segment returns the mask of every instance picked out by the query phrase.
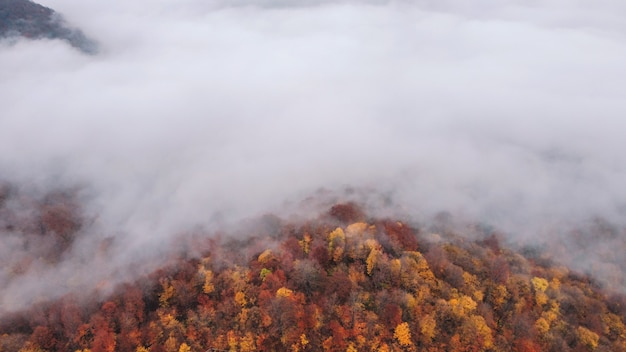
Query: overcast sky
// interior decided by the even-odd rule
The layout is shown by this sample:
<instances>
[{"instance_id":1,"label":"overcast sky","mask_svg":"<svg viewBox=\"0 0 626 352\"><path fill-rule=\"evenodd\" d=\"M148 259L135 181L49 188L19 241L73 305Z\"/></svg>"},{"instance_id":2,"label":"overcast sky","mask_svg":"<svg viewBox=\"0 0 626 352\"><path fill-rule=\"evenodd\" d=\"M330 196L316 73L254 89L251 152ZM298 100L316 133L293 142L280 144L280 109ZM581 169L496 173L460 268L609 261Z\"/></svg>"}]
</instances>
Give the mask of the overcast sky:
<instances>
[{"instance_id":1,"label":"overcast sky","mask_svg":"<svg viewBox=\"0 0 626 352\"><path fill-rule=\"evenodd\" d=\"M97 56L84 55L61 41L25 41L0 44L0 178L31 184L81 184L87 188L89 213L97 214L102 233L122 234L129 250L199 224L210 225L216 214L235 219L265 212L285 202L306 197L319 188L366 187L393 194L398 205L422 217L444 210L493 223L518 236L540 236L539 229L600 215L623 223L626 198L626 4L622 1L515 1L511 0L453 1L261 1L157 0L145 1L48 0L41 3L54 9L100 44ZM6 291L24 289L16 284Z\"/></svg>"}]
</instances>

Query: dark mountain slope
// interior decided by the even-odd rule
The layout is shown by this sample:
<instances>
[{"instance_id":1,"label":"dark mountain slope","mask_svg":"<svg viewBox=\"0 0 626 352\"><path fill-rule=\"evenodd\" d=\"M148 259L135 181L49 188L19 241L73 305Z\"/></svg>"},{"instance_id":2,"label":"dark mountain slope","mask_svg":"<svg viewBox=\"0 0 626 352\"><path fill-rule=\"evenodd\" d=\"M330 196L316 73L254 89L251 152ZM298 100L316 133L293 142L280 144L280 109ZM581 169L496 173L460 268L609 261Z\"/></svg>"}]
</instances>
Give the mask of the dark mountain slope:
<instances>
[{"instance_id":1,"label":"dark mountain slope","mask_svg":"<svg viewBox=\"0 0 626 352\"><path fill-rule=\"evenodd\" d=\"M15 37L22 36L27 38L36 39L46 38L49 39L59 39L67 41L74 47L86 53L92 54L96 52L96 44L88 38L78 29L72 28L67 25L60 15L53 10L28 0L0 0L0 37Z\"/></svg>"}]
</instances>

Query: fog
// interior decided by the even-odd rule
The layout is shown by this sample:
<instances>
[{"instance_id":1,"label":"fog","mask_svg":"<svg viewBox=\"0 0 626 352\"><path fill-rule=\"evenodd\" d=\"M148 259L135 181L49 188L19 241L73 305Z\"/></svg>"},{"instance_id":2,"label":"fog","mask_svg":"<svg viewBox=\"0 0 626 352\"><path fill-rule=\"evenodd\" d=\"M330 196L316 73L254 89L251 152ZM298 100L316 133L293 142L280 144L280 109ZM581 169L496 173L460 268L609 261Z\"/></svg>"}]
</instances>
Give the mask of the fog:
<instances>
[{"instance_id":1,"label":"fog","mask_svg":"<svg viewBox=\"0 0 626 352\"><path fill-rule=\"evenodd\" d=\"M338 192L348 186L390 196L395 208L422 221L441 211L495 225L514 240L534 242L599 216L623 225L626 202L626 118L626 5L618 1L479 1L471 4L460 1L211 1L99 1L47 0L40 4L53 8L100 45L97 55L85 55L59 40L0 41L0 179L37 189L80 185L86 213L94 220L88 229L94 238L116 237L115 258L91 258L93 244L80 242L60 266L13 281L1 276L0 308L21 308L43 294L54 296L110 276L126 279L143 270L136 265L166 253L172 236L199 226L210 228L272 211L297 211L290 206L323 188Z\"/></svg>"}]
</instances>

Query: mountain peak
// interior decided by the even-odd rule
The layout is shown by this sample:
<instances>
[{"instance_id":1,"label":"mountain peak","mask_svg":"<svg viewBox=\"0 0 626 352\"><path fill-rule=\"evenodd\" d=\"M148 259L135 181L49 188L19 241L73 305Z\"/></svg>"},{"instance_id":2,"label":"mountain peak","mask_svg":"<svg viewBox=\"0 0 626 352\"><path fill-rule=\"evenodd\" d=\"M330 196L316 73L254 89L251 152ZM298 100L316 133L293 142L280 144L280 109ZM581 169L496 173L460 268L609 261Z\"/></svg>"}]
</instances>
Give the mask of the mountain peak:
<instances>
[{"instance_id":1,"label":"mountain peak","mask_svg":"<svg viewBox=\"0 0 626 352\"><path fill-rule=\"evenodd\" d=\"M34 39L59 39L64 40L74 47L85 53L91 54L95 54L97 50L97 46L95 42L87 37L80 29L70 27L65 21L60 14L49 8L28 0L0 0L0 37L24 37Z\"/></svg>"}]
</instances>

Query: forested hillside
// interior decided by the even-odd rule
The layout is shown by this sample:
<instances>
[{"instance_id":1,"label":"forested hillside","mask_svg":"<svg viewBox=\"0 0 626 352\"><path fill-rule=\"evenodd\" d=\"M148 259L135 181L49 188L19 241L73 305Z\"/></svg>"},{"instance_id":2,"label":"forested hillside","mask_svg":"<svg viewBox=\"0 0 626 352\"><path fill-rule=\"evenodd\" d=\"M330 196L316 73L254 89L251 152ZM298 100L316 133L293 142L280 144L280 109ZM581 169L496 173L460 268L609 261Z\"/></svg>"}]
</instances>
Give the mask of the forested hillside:
<instances>
[{"instance_id":1,"label":"forested hillside","mask_svg":"<svg viewBox=\"0 0 626 352\"><path fill-rule=\"evenodd\" d=\"M475 240L447 228L444 215L438 224L423 228L391 219L371 218L353 203L343 203L310 220L293 223L269 214L256 222L244 236L233 237L225 233L192 235L180 239L187 242L156 272L117 286L112 295L104 297L94 292L71 292L58 299L42 300L27 310L3 313L0 323L0 351L205 351L211 349L238 351L617 351L626 350L626 301L622 295L606 292L590 278L554 264L537 250L514 251L503 245L501 235L477 226L466 231L482 234ZM20 257L2 258L5 272L17 279L35 262L56 265L81 231L81 211L70 191L60 192L36 200L20 196L7 187L2 190L2 231L22 234L24 250ZM19 214L6 205L19 199L22 210L31 205L30 211Z\"/></svg>"}]
</instances>

